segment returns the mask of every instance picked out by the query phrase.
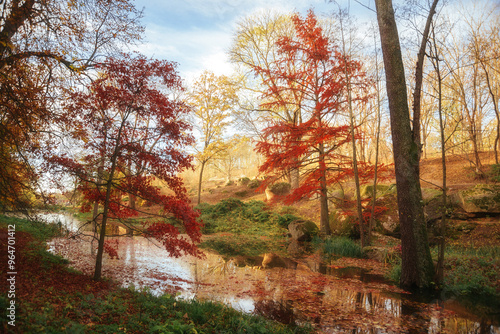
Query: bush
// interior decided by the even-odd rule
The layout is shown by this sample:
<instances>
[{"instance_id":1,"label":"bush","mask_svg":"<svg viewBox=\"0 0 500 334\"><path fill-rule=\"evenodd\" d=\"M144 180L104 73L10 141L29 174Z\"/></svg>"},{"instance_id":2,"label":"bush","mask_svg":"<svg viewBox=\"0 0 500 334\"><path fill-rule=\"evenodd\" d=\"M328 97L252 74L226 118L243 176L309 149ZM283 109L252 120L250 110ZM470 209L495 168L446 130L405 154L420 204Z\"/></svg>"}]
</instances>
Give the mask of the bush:
<instances>
[{"instance_id":1,"label":"bush","mask_svg":"<svg viewBox=\"0 0 500 334\"><path fill-rule=\"evenodd\" d=\"M356 227L351 216L341 216L341 214L334 210L332 210L329 216L329 220L330 228L333 234L336 235L350 238L354 238L359 237L359 229L356 229Z\"/></svg>"},{"instance_id":2,"label":"bush","mask_svg":"<svg viewBox=\"0 0 500 334\"><path fill-rule=\"evenodd\" d=\"M391 269L388 275L389 275L389 279L398 284L399 284L401 276L401 264L399 263L397 264L395 264Z\"/></svg>"},{"instance_id":3,"label":"bush","mask_svg":"<svg viewBox=\"0 0 500 334\"><path fill-rule=\"evenodd\" d=\"M296 220L300 219L300 218L292 214L282 214L280 215L276 215L276 219L275 220L278 225L284 228L288 228L288 225L292 222Z\"/></svg>"},{"instance_id":4,"label":"bush","mask_svg":"<svg viewBox=\"0 0 500 334\"><path fill-rule=\"evenodd\" d=\"M238 178L238 183L242 185L247 185L250 181L251 180L247 177L243 177L239 179Z\"/></svg>"},{"instance_id":5,"label":"bush","mask_svg":"<svg viewBox=\"0 0 500 334\"><path fill-rule=\"evenodd\" d=\"M285 182L278 182L280 183L271 184L273 185L269 186L269 190L274 194L280 196L285 195L289 193L291 189L291 185L289 183Z\"/></svg>"},{"instance_id":6,"label":"bush","mask_svg":"<svg viewBox=\"0 0 500 334\"><path fill-rule=\"evenodd\" d=\"M249 181L247 185L247 187L251 189L255 189L259 187L261 183L259 180L255 179L250 181Z\"/></svg>"},{"instance_id":7,"label":"bush","mask_svg":"<svg viewBox=\"0 0 500 334\"><path fill-rule=\"evenodd\" d=\"M279 211L280 214L293 214L297 213L297 209L295 207L291 206L282 206Z\"/></svg>"},{"instance_id":8,"label":"bush","mask_svg":"<svg viewBox=\"0 0 500 334\"><path fill-rule=\"evenodd\" d=\"M500 164L494 164L490 166L490 171L489 169L488 175L490 179L496 182L500 182Z\"/></svg>"},{"instance_id":9,"label":"bush","mask_svg":"<svg viewBox=\"0 0 500 334\"><path fill-rule=\"evenodd\" d=\"M241 191L235 192L235 195L238 197L244 197L248 195L248 191L244 190L246 191Z\"/></svg>"}]
</instances>

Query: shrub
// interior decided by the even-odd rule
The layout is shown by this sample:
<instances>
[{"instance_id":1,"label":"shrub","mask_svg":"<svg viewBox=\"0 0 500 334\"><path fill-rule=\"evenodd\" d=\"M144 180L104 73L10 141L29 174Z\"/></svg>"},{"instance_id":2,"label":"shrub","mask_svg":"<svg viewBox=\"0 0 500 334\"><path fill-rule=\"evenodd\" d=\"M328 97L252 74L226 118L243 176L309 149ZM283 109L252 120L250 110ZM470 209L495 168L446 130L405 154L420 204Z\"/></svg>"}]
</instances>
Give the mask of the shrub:
<instances>
[{"instance_id":1,"label":"shrub","mask_svg":"<svg viewBox=\"0 0 500 334\"><path fill-rule=\"evenodd\" d=\"M329 222L332 233L339 236L348 237L352 238L359 237L359 230L357 230L355 225L351 216L343 216L335 210L332 210L329 216Z\"/></svg>"},{"instance_id":2,"label":"shrub","mask_svg":"<svg viewBox=\"0 0 500 334\"><path fill-rule=\"evenodd\" d=\"M239 179L238 178L238 183L242 185L247 185L250 181L251 180L247 177L243 177Z\"/></svg>"},{"instance_id":3,"label":"shrub","mask_svg":"<svg viewBox=\"0 0 500 334\"><path fill-rule=\"evenodd\" d=\"M282 214L280 215L276 215L276 216L275 220L278 225L284 228L288 228L288 225L292 222L296 220L300 219L300 218L292 214Z\"/></svg>"},{"instance_id":4,"label":"shrub","mask_svg":"<svg viewBox=\"0 0 500 334\"><path fill-rule=\"evenodd\" d=\"M282 206L279 211L280 214L294 214L298 211L297 210L295 207L291 206Z\"/></svg>"},{"instance_id":5,"label":"shrub","mask_svg":"<svg viewBox=\"0 0 500 334\"><path fill-rule=\"evenodd\" d=\"M490 166L490 171L489 169L488 175L490 179L496 182L500 182L500 164L494 164Z\"/></svg>"},{"instance_id":6,"label":"shrub","mask_svg":"<svg viewBox=\"0 0 500 334\"><path fill-rule=\"evenodd\" d=\"M255 179L250 181L249 181L247 185L247 187L251 189L255 189L259 187L261 182L259 180Z\"/></svg>"},{"instance_id":7,"label":"shrub","mask_svg":"<svg viewBox=\"0 0 500 334\"><path fill-rule=\"evenodd\" d=\"M238 197L244 197L248 195L248 191L244 190L246 191L241 191L235 192L235 195Z\"/></svg>"},{"instance_id":8,"label":"shrub","mask_svg":"<svg viewBox=\"0 0 500 334\"><path fill-rule=\"evenodd\" d=\"M391 269L388 275L388 278L394 282L395 282L398 284L399 284L401 276L401 264L399 263L397 264L395 264Z\"/></svg>"}]
</instances>

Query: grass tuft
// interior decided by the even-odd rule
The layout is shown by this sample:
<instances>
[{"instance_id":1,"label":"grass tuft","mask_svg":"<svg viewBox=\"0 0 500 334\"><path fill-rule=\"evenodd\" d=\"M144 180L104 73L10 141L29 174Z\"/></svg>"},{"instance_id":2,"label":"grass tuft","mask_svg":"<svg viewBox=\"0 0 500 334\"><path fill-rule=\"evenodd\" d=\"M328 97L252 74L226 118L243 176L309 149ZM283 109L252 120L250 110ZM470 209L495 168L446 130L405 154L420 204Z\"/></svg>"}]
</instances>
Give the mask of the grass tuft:
<instances>
[{"instance_id":1,"label":"grass tuft","mask_svg":"<svg viewBox=\"0 0 500 334\"><path fill-rule=\"evenodd\" d=\"M364 254L361 246L351 239L346 237L339 236L335 236L322 240L316 237L313 241L316 245L320 247L323 253L326 258L339 257L364 258Z\"/></svg>"}]
</instances>

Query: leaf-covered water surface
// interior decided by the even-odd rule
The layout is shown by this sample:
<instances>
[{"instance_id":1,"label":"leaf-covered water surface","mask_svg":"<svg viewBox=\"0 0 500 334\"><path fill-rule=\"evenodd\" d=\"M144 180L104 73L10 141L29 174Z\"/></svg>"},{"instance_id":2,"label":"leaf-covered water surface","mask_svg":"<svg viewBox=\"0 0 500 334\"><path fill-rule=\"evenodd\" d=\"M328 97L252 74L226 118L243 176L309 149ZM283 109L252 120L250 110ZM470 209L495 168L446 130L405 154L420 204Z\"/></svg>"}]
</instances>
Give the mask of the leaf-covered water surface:
<instances>
[{"instance_id":1,"label":"leaf-covered water surface","mask_svg":"<svg viewBox=\"0 0 500 334\"><path fill-rule=\"evenodd\" d=\"M107 242L115 247L118 257L106 255L103 275L117 280L124 286L147 287L157 294L165 293L177 294L179 298L220 301L246 312L254 312L285 323L312 323L320 332L329 333L353 332L358 333L418 333L422 332L437 333L472 333L477 332L500 333L500 326L490 320L484 320L467 313L464 308L450 300L444 302L438 300L428 303L417 302L408 294L394 286L379 281L365 282L358 277L339 277L319 273L319 264L312 259L302 261L292 268L277 268L263 269L259 266L237 266L242 263L237 259L226 260L217 255L207 254L205 259L190 257L173 258L163 249L146 239L138 237L109 238ZM50 245L52 251L69 259L75 268L89 274L93 272L95 244L92 248L88 239L53 239Z\"/></svg>"}]
</instances>

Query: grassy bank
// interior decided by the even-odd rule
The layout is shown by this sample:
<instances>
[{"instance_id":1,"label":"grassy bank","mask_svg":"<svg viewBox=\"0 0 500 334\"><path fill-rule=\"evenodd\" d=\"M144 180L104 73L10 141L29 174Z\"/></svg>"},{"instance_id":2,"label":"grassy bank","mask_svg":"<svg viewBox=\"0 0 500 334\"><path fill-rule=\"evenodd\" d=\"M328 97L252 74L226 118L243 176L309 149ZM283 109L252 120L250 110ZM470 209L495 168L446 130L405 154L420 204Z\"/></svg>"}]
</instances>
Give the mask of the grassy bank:
<instances>
[{"instance_id":1,"label":"grassy bank","mask_svg":"<svg viewBox=\"0 0 500 334\"><path fill-rule=\"evenodd\" d=\"M477 246L473 247L466 245L448 245L445 249L444 272L444 278L440 292L441 296L444 300L451 299L456 299L465 305L468 305L482 313L500 313L500 248L496 246ZM398 284L401 274L401 258L392 258L389 264L393 266L389 278ZM437 247L433 247L431 251L434 262L437 263L438 253Z\"/></svg>"},{"instance_id":2,"label":"grassy bank","mask_svg":"<svg viewBox=\"0 0 500 334\"><path fill-rule=\"evenodd\" d=\"M213 250L222 255L231 256L241 255L246 256L254 256L266 253L274 253L286 256L286 249L288 241L288 232L287 227L289 223L298 218L292 214L274 211L264 202L255 200L244 202L230 197L214 205L203 203L197 207L201 212L200 218L204 223L203 233L210 236L201 244L202 248Z\"/></svg>"},{"instance_id":3,"label":"grassy bank","mask_svg":"<svg viewBox=\"0 0 500 334\"><path fill-rule=\"evenodd\" d=\"M58 234L57 226L29 222L24 220L0 216L0 233L2 237L2 252L0 256L2 263L7 263L6 237L8 225L15 225L15 268L17 272L15 284L15 327L9 325L5 310L10 304L7 288L3 284L0 293L0 306L3 315L0 321L0 328L6 333L306 333L311 331L300 327L293 328L255 316L241 313L218 303L199 301L180 301L171 296L155 297L147 291L137 291L133 289L123 289L108 281L95 282L89 277L69 268L65 259L51 254L46 249L46 241ZM2 265L2 277L6 276L6 266Z\"/></svg>"}]
</instances>

